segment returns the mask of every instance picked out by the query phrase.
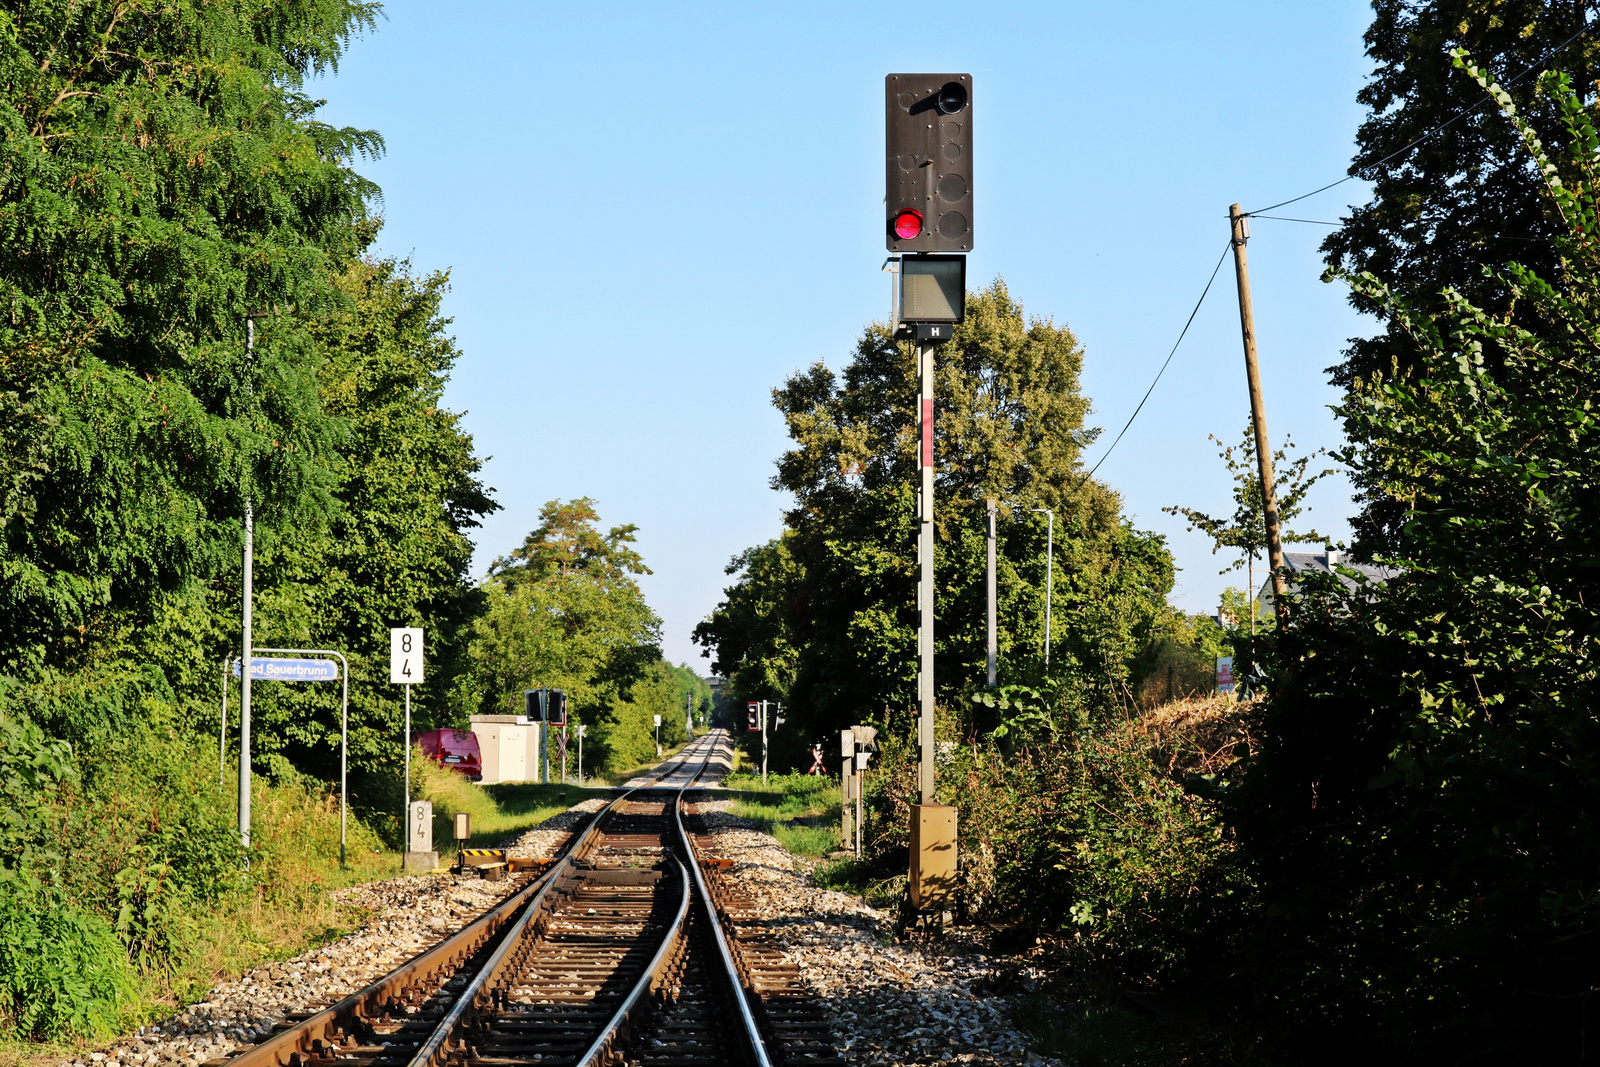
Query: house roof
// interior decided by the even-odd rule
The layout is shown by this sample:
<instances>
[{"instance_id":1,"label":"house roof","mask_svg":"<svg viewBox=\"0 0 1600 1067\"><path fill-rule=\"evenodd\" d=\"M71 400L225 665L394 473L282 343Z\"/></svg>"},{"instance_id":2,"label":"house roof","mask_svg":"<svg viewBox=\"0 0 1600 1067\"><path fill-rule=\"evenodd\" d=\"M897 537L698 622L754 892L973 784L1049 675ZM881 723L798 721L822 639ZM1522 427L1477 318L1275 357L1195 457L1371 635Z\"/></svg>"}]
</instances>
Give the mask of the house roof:
<instances>
[{"instance_id":1,"label":"house roof","mask_svg":"<svg viewBox=\"0 0 1600 1067\"><path fill-rule=\"evenodd\" d=\"M1288 552L1284 553L1285 564L1291 576L1309 573L1337 573L1340 568L1355 571L1365 576L1370 582L1381 583L1401 573L1398 568L1353 562L1343 558L1342 553L1336 552L1308 553ZM1272 577L1268 575L1257 598L1265 610L1270 611L1272 598ZM1339 579L1349 590L1357 587L1357 581L1347 574L1339 574Z\"/></svg>"}]
</instances>

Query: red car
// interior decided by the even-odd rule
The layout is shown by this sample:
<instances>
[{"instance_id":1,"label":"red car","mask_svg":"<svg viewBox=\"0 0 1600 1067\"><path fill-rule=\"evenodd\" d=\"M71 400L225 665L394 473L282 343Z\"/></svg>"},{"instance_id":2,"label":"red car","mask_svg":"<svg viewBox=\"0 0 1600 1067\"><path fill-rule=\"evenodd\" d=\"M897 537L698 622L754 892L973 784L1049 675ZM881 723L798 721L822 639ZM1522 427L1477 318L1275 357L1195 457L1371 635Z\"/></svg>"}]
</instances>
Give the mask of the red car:
<instances>
[{"instance_id":1,"label":"red car","mask_svg":"<svg viewBox=\"0 0 1600 1067\"><path fill-rule=\"evenodd\" d=\"M473 731L444 728L426 731L417 736L417 741L424 753L443 765L463 775L473 782L482 779L482 760L479 742Z\"/></svg>"}]
</instances>

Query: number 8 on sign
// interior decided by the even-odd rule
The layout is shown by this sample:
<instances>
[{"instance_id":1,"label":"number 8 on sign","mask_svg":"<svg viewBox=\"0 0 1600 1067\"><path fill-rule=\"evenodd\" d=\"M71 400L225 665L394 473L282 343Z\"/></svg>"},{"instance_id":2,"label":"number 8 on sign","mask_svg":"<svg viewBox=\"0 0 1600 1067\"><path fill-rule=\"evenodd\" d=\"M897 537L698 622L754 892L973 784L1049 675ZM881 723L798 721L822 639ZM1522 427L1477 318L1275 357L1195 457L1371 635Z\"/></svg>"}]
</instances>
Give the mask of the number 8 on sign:
<instances>
[{"instance_id":1,"label":"number 8 on sign","mask_svg":"<svg viewBox=\"0 0 1600 1067\"><path fill-rule=\"evenodd\" d=\"M416 684L424 681L424 651L423 630L419 628L391 628L390 633L390 682L400 684Z\"/></svg>"}]
</instances>

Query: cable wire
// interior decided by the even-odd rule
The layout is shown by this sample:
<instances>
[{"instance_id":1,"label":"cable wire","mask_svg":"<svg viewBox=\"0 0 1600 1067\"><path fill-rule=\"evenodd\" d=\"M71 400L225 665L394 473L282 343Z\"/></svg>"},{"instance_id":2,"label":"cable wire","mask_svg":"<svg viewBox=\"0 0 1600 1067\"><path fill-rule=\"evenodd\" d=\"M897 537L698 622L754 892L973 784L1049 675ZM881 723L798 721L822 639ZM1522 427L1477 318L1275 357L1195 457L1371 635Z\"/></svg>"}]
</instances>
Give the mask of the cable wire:
<instances>
[{"instance_id":1,"label":"cable wire","mask_svg":"<svg viewBox=\"0 0 1600 1067\"><path fill-rule=\"evenodd\" d=\"M1271 211L1321 193L1360 176L1361 172L1375 169L1426 141L1467 115L1472 113L1492 101L1492 97L1485 96L1476 103L1460 110L1450 117L1399 149L1370 164L1361 165L1353 172L1335 181L1304 194L1244 214L1248 216L1257 216L1262 212ZM1546 52L1513 78L1500 83L1502 88L1514 85L1591 30L1597 23L1589 22L1563 42Z\"/></svg>"},{"instance_id":2,"label":"cable wire","mask_svg":"<svg viewBox=\"0 0 1600 1067\"><path fill-rule=\"evenodd\" d=\"M1244 216L1316 225L1339 226L1343 223L1265 215L1269 211L1289 205L1336 187L1359 176L1361 171L1370 171L1409 151L1490 102L1492 98L1486 97L1476 103L1462 109L1399 149L1372 163L1363 165L1355 172L1304 194L1253 211L1245 212ZM1230 237L1190 315L1168 355L1134 411L1105 452L1083 478L1081 484L1089 480L1115 449L1140 413L1170 364L1208 294L1232 243ZM1503 88L1514 85L1591 30L1597 23L1589 22L1560 44L1546 52L1513 78L1500 83Z\"/></svg>"},{"instance_id":3,"label":"cable wire","mask_svg":"<svg viewBox=\"0 0 1600 1067\"><path fill-rule=\"evenodd\" d=\"M1232 244L1231 235L1202 292L1177 339L1154 379L1136 408L1106 451L1084 477L1083 482L1089 480L1117 446L1153 392L1167 368L1195 318L1209 291Z\"/></svg>"},{"instance_id":4,"label":"cable wire","mask_svg":"<svg viewBox=\"0 0 1600 1067\"><path fill-rule=\"evenodd\" d=\"M1321 220L1314 220L1267 215L1255 214L1252 213L1249 217L1274 220L1336 227L1343 224L1339 222L1333 222Z\"/></svg>"}]
</instances>

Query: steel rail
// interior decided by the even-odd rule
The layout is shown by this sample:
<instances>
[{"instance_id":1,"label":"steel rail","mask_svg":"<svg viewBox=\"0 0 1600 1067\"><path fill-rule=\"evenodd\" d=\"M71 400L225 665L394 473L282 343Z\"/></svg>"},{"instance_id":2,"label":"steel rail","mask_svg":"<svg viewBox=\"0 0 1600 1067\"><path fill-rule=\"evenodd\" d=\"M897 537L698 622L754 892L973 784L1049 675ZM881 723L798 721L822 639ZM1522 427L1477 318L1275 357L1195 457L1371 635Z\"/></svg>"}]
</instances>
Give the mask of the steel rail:
<instances>
[{"instance_id":1,"label":"steel rail","mask_svg":"<svg viewBox=\"0 0 1600 1067\"><path fill-rule=\"evenodd\" d=\"M598 816L585 832L577 847L570 849L557 867L552 868L544 885L501 940L495 950L430 1035L418 1048L410 1062L415 1067L436 1062L447 1053L446 1046L468 1009L478 1006L490 981L498 975L511 951L515 947L528 924L539 912L540 906L557 880L555 876L569 865L571 859L599 825ZM620 802L620 797L607 811Z\"/></svg>"},{"instance_id":2,"label":"steel rail","mask_svg":"<svg viewBox=\"0 0 1600 1067\"><path fill-rule=\"evenodd\" d=\"M534 895L553 885L553 868L442 943L409 960L358 991L227 1060L229 1067L289 1067L294 1056L309 1057L318 1041L332 1043L335 1030L351 1031L358 1020L381 1013L387 1000L413 982L426 979L463 958L469 958L500 931L510 917Z\"/></svg>"},{"instance_id":3,"label":"steel rail","mask_svg":"<svg viewBox=\"0 0 1600 1067\"><path fill-rule=\"evenodd\" d=\"M686 786L679 793L678 803L675 807L676 823L680 841L690 859L695 881L724 972L736 1000L747 1041L754 1055L756 1067L772 1067L766 1044L750 1006L751 991L744 984L728 944L727 932L715 907L709 888L682 820L682 795L690 787Z\"/></svg>"},{"instance_id":4,"label":"steel rail","mask_svg":"<svg viewBox=\"0 0 1600 1067\"><path fill-rule=\"evenodd\" d=\"M680 872L681 892L676 914L647 968L619 1006L607 1026L578 1060L575 1067L593 1067L609 1055L616 1038L620 1036L640 998L653 989L662 977L671 952L677 945L684 932L692 891L687 869L681 860L674 858Z\"/></svg>"},{"instance_id":5,"label":"steel rail","mask_svg":"<svg viewBox=\"0 0 1600 1067\"><path fill-rule=\"evenodd\" d=\"M640 997L655 984L666 961L683 933L692 891L685 863L677 860L682 877L682 893L676 917L663 936L649 966L590 1046L576 1062L575 1067L596 1067L612 1050L612 1046L631 1020L630 1016ZM706 886L699 876L698 863L683 828L681 808L683 795L703 773L716 747L711 744L702 758L700 766L678 790L673 800L674 824L689 867L694 869L698 887L703 894ZM770 1067L761 1044L758 1031L746 1030L747 1041L753 1033L755 1039L751 1043L761 1067ZM740 989L736 972L730 972L735 992ZM686 758L678 764L679 771L689 762ZM669 776L661 774L656 781Z\"/></svg>"},{"instance_id":6,"label":"steel rail","mask_svg":"<svg viewBox=\"0 0 1600 1067\"><path fill-rule=\"evenodd\" d=\"M482 1006L490 983L499 976L513 949L520 941L530 921L538 914L550 889L592 845L606 816L615 813L636 793L657 788L656 783L682 769L693 756L683 756L672 769L660 771L648 784L633 787L616 798L590 822L582 835L541 879L542 888L501 940L494 952L457 998L451 1008L409 1061L408 1067L439 1067L449 1056L448 1044L469 1010ZM669 948L675 944L687 911L690 889L686 876L678 919L663 941L663 945L646 976L650 978ZM637 988L603 1031L596 1044L611 1040L626 1021L625 1012L638 1000ZM701 761L701 770L709 761L712 747ZM687 785L678 791L680 797Z\"/></svg>"},{"instance_id":7,"label":"steel rail","mask_svg":"<svg viewBox=\"0 0 1600 1067\"><path fill-rule=\"evenodd\" d=\"M678 790L673 802L674 822L681 848L688 859L713 941L733 1000L737 1003L744 1039L753 1057L755 1067L773 1067L764 1038L750 1005L751 993L744 984L728 944L727 933L715 908L708 885L701 870L696 851L683 823L684 794L694 787L709 761L714 745L702 760L700 769ZM650 967L642 977L576 1067L595 1067L628 1022L628 1015L640 995L656 978L655 971L666 958L682 928L683 914L681 910L677 923L664 939ZM684 901L685 908L689 894L686 883Z\"/></svg>"}]
</instances>

